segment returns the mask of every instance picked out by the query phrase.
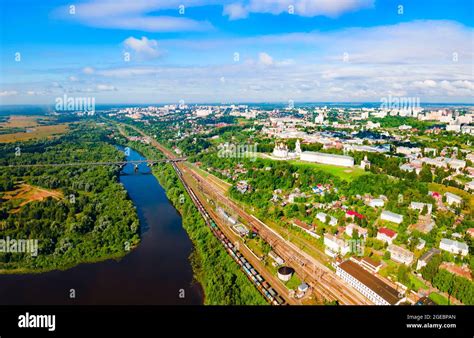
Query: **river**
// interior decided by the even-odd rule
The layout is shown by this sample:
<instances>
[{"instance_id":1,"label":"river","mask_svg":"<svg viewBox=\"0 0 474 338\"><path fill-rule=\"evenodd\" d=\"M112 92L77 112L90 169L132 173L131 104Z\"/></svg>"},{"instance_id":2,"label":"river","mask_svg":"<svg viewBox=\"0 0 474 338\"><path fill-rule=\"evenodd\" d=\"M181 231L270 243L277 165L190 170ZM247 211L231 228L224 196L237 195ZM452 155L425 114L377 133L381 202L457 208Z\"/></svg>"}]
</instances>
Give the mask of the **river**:
<instances>
[{"instance_id":1,"label":"river","mask_svg":"<svg viewBox=\"0 0 474 338\"><path fill-rule=\"evenodd\" d=\"M23 304L27 305L38 304L45 305L86 304L117 305L115 304L148 305L194 305L203 303L203 293L200 285L193 280L193 273L189 258L194 247L182 226L180 215L167 198L164 190L145 164L140 164L137 173L129 163L124 167L120 180L137 208L141 229L141 243L136 249L118 261L112 260L89 264L81 264L65 271L54 271L38 274L10 275L0 275L0 304L4 305ZM132 149L126 159L133 160L141 160L146 159ZM75 293L75 298L70 297L72 288Z\"/></svg>"}]
</instances>

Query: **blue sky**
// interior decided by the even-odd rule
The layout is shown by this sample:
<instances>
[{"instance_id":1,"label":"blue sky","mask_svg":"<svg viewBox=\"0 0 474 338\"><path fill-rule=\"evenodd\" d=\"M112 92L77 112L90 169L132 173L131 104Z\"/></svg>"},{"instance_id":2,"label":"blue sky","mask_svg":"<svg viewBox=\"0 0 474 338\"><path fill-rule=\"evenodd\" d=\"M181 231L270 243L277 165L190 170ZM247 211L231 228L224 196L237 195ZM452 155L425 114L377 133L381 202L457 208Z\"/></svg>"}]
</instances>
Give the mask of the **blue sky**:
<instances>
[{"instance_id":1,"label":"blue sky","mask_svg":"<svg viewBox=\"0 0 474 338\"><path fill-rule=\"evenodd\" d=\"M180 0L91 0L70 1L1 0L0 104L53 104L57 96L95 96L97 104L106 103L214 102L323 101L378 101L387 95L420 97L421 102L473 102L474 86L473 74L474 46L473 28L474 6L471 0L444 1L346 0Z\"/></svg>"}]
</instances>

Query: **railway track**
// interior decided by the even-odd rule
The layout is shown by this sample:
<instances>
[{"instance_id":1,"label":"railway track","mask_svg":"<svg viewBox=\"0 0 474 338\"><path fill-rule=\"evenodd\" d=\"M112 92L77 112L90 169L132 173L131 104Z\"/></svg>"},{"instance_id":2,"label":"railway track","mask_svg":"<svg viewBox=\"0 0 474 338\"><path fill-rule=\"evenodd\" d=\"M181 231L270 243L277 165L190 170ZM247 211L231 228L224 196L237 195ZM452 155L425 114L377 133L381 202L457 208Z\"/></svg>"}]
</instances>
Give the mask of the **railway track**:
<instances>
[{"instance_id":1,"label":"railway track","mask_svg":"<svg viewBox=\"0 0 474 338\"><path fill-rule=\"evenodd\" d=\"M177 164L173 162L172 165L179 179L185 188L191 199L203 217L207 225L211 230L215 236L221 243L230 255L237 263L251 282L255 285L257 289L271 305L285 305L286 301L265 279L262 275L242 254L237 247L219 228L217 224L204 207L202 203L192 189L184 179L182 173Z\"/></svg>"},{"instance_id":2,"label":"railway track","mask_svg":"<svg viewBox=\"0 0 474 338\"><path fill-rule=\"evenodd\" d=\"M338 300L342 304L353 305L366 304L370 304L363 296L358 294L357 291L351 289L335 276L335 273L312 257L297 247L292 243L284 239L282 236L252 215L247 214L239 206L193 171L191 170L191 175L198 181L200 189L208 193L208 195L224 204L235 212L244 220L258 231L260 236L271 245L275 251L302 275L307 276L307 280L312 287L319 293L319 296L328 301Z\"/></svg>"},{"instance_id":3,"label":"railway track","mask_svg":"<svg viewBox=\"0 0 474 338\"><path fill-rule=\"evenodd\" d=\"M188 169L191 174L198 184L199 189L206 193L218 201L223 202L235 212L250 225L259 231L259 235L272 246L276 253L284 259L295 268L301 276L305 276L308 283L317 293L321 298L330 301L337 300L340 304L349 305L360 305L371 304L367 299L337 277L334 272L284 238L275 231L259 220L254 216L248 214L239 206L222 193L216 189L207 182L201 176L191 169ZM210 217L194 193L184 181L181 171L176 163L172 163L173 167L178 171L178 175L190 195L194 197L205 215L206 214L209 219ZM163 153L167 158L172 159L178 158L174 154L160 144L152 138L150 143ZM144 136L147 136L144 132L135 127L131 127ZM210 221L206 219L206 224Z\"/></svg>"}]
</instances>

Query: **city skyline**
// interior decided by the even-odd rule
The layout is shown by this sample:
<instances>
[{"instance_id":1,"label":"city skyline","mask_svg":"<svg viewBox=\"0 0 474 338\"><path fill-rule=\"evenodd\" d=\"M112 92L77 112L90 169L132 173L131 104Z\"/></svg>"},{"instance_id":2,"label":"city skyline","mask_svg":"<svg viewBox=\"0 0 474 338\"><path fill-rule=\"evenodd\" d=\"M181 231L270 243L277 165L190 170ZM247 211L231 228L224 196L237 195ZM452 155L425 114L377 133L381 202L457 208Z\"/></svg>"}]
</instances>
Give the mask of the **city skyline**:
<instances>
[{"instance_id":1,"label":"city skyline","mask_svg":"<svg viewBox=\"0 0 474 338\"><path fill-rule=\"evenodd\" d=\"M72 4L60 0L45 5L26 0L6 4L2 21L2 36L0 94L0 104L53 104L58 96L93 96L98 104L114 104L167 103L183 101L187 103L289 102L380 102L381 98L391 96L420 98L421 104L433 102L454 103L473 103L474 87L472 65L473 20L465 8L473 5L466 1L465 6L449 7L438 1L396 4L385 1L285 1L166 1L139 1L132 4L125 1L82 1Z\"/></svg>"}]
</instances>

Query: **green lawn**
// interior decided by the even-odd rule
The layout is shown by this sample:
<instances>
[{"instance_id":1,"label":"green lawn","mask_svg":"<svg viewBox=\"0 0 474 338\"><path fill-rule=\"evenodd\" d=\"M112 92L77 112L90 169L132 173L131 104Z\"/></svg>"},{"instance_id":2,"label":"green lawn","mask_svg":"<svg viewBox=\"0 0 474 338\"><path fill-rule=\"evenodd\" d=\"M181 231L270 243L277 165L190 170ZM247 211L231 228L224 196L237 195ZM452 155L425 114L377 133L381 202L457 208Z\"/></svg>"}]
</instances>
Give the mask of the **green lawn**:
<instances>
[{"instance_id":1,"label":"green lawn","mask_svg":"<svg viewBox=\"0 0 474 338\"><path fill-rule=\"evenodd\" d=\"M412 284L415 291L417 291L421 288L422 289L428 289L428 286L421 280L415 276L411 274L410 275L410 280Z\"/></svg>"},{"instance_id":2,"label":"green lawn","mask_svg":"<svg viewBox=\"0 0 474 338\"><path fill-rule=\"evenodd\" d=\"M324 164L314 163L303 162L298 160L290 160L289 163L300 166L308 167L327 172L342 179L347 181L351 181L356 178L362 175L370 174L358 167L354 167L350 168Z\"/></svg>"},{"instance_id":3,"label":"green lawn","mask_svg":"<svg viewBox=\"0 0 474 338\"><path fill-rule=\"evenodd\" d=\"M255 238L253 239L247 239L245 243L258 257L262 257L264 256L264 252L261 243Z\"/></svg>"},{"instance_id":4,"label":"green lawn","mask_svg":"<svg viewBox=\"0 0 474 338\"><path fill-rule=\"evenodd\" d=\"M437 293L431 293L429 296L429 298L437 304L440 305L448 305L448 299L441 295Z\"/></svg>"},{"instance_id":5,"label":"green lawn","mask_svg":"<svg viewBox=\"0 0 474 338\"><path fill-rule=\"evenodd\" d=\"M289 281L285 283L286 287L291 290L296 290L297 288L301 283L301 281L296 274L293 274Z\"/></svg>"},{"instance_id":6,"label":"green lawn","mask_svg":"<svg viewBox=\"0 0 474 338\"><path fill-rule=\"evenodd\" d=\"M397 271L398 267L397 263L396 263L391 260L383 260L384 263L386 263L386 267L385 265L381 270L380 268L379 274L384 277L388 277L389 275L396 276Z\"/></svg>"}]
</instances>

